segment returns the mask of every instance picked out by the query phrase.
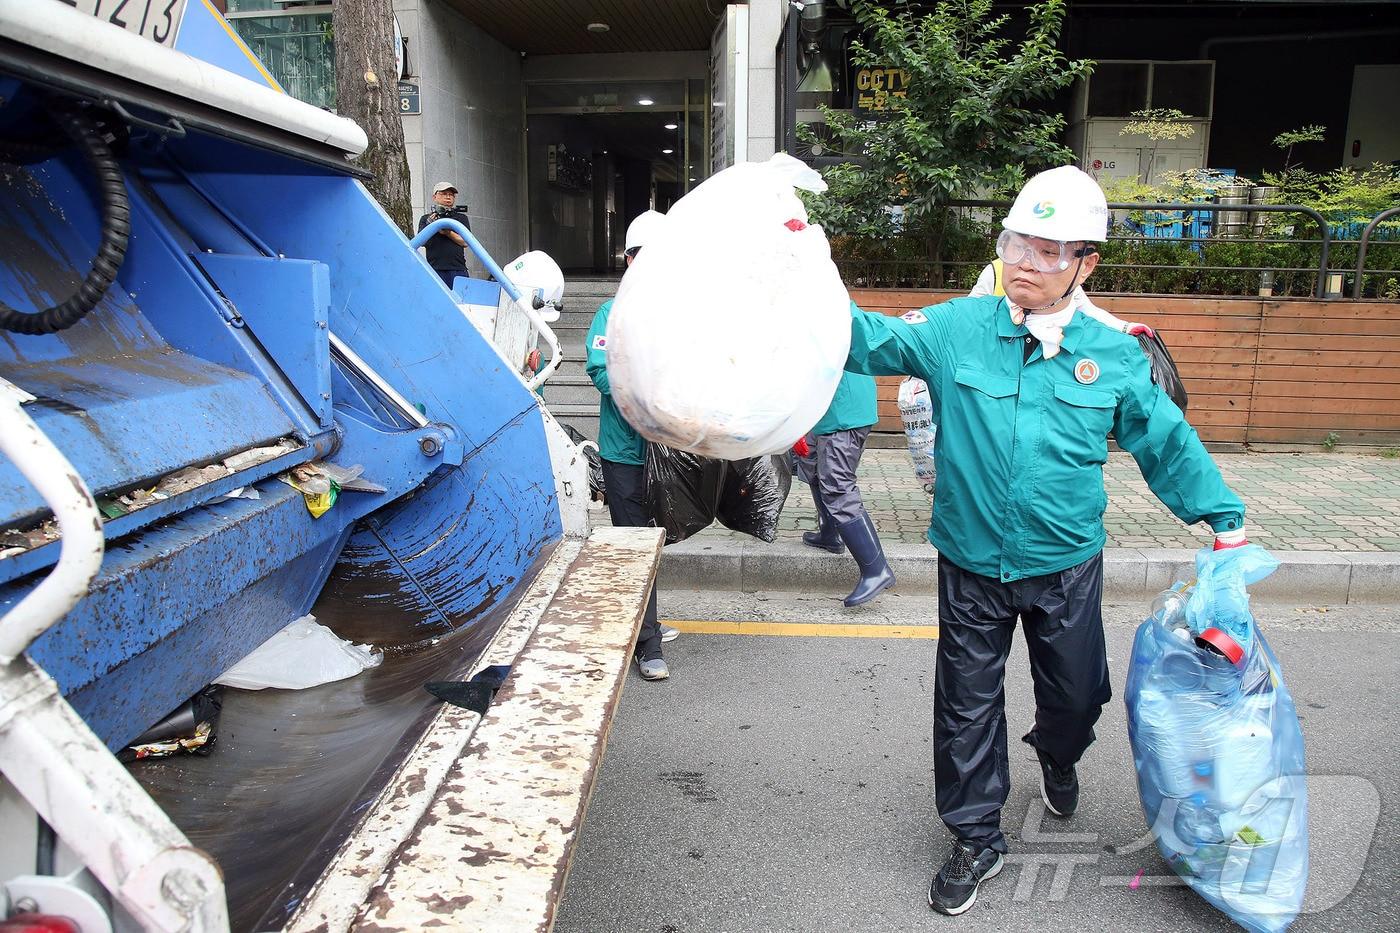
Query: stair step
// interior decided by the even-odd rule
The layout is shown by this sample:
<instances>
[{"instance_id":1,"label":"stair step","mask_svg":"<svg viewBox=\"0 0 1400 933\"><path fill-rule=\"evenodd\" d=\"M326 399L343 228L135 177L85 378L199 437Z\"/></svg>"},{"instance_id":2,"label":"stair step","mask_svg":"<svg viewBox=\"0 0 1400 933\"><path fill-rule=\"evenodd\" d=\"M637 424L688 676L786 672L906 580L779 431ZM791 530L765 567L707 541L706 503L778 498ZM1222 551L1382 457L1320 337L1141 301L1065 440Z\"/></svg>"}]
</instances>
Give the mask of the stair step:
<instances>
[{"instance_id":1,"label":"stair step","mask_svg":"<svg viewBox=\"0 0 1400 933\"><path fill-rule=\"evenodd\" d=\"M572 404L589 405L593 413L596 413L600 398L600 394L590 382L580 383L559 383L552 379L545 384L544 397L546 406L553 411L559 404L574 405Z\"/></svg>"},{"instance_id":2,"label":"stair step","mask_svg":"<svg viewBox=\"0 0 1400 933\"><path fill-rule=\"evenodd\" d=\"M545 385L549 386L558 384L579 385L591 385L592 381L584 371L581 363L567 359L550 376Z\"/></svg>"},{"instance_id":3,"label":"stair step","mask_svg":"<svg viewBox=\"0 0 1400 933\"><path fill-rule=\"evenodd\" d=\"M597 414L587 415L576 414L572 415L558 413L553 406L546 406L560 423L570 426L588 439L596 441L599 435L599 418Z\"/></svg>"}]
</instances>

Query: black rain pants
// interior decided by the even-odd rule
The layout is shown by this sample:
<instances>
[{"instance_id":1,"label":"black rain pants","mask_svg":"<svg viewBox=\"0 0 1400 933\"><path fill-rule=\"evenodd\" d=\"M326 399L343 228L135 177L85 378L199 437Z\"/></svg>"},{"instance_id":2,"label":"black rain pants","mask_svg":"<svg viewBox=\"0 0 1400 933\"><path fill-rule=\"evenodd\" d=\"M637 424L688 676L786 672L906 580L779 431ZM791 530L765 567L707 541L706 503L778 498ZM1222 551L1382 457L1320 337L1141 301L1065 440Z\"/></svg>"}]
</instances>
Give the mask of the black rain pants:
<instances>
[{"instance_id":1,"label":"black rain pants","mask_svg":"<svg viewBox=\"0 0 1400 933\"><path fill-rule=\"evenodd\" d=\"M1061 572L1005 583L964 570L941 556L938 565L939 617L935 694L935 799L941 819L957 838L1007 851L999 820L1010 788L1003 677L1016 622L1020 618L1028 647L1036 704L1035 725L1023 740L1046 755L1059 769L1074 766L1094 739L1093 726L1111 695L1102 618L1102 554Z\"/></svg>"}]
</instances>

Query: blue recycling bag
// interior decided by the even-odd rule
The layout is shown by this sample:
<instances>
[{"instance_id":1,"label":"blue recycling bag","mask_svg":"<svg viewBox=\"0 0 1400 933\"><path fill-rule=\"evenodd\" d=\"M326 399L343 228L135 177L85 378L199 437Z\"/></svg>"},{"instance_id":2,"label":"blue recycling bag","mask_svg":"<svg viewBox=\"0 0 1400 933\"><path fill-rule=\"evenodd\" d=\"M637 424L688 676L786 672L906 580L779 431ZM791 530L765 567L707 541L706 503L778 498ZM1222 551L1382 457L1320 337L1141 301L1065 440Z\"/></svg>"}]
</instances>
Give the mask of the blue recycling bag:
<instances>
[{"instance_id":1,"label":"blue recycling bag","mask_svg":"<svg viewBox=\"0 0 1400 933\"><path fill-rule=\"evenodd\" d=\"M1197 581L1178 585L1159 596L1136 634L1125 695L1130 736L1143 811L1163 857L1189 887L1245 929L1257 933L1276 933L1287 928L1302 906L1308 870L1306 783L1303 739L1294 704L1281 676L1279 664L1251 615L1246 587L1270 574L1279 564L1261 546L1248 545L1221 551L1201 550L1196 557Z\"/></svg>"}]
</instances>

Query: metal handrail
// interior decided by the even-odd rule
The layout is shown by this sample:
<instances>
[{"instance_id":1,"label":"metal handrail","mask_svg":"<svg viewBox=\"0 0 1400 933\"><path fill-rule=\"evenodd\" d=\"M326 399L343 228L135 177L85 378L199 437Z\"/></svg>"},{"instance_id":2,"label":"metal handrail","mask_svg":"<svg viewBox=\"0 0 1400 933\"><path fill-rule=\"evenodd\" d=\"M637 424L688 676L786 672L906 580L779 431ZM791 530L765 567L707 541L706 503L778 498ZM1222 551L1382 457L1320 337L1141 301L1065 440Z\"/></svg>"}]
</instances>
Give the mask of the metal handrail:
<instances>
[{"instance_id":1,"label":"metal handrail","mask_svg":"<svg viewBox=\"0 0 1400 933\"><path fill-rule=\"evenodd\" d=\"M1400 214L1400 207L1394 207L1381 212L1373 218L1363 231L1358 245L1358 256L1353 294L1353 299L1358 300L1362 298L1365 264L1370 236L1375 228L1384 220L1393 215Z\"/></svg>"},{"instance_id":2,"label":"metal handrail","mask_svg":"<svg viewBox=\"0 0 1400 933\"><path fill-rule=\"evenodd\" d=\"M1296 213L1307 215L1317 223L1321 234L1321 246L1315 297L1320 299L1325 297L1331 236L1328 221L1315 209L1300 205L1217 204L1204 202L1170 203L1156 202L1108 203L1109 210L1138 211L1175 211L1192 212L1201 211L1218 212L1223 211ZM948 207L1008 207L1010 202L986 200L960 200L946 202Z\"/></svg>"},{"instance_id":3,"label":"metal handrail","mask_svg":"<svg viewBox=\"0 0 1400 933\"><path fill-rule=\"evenodd\" d=\"M101 515L86 483L62 452L26 413L19 398L11 394L0 398L0 450L14 465L25 479L30 482L53 512L61 539L60 557L52 572L0 618L0 669L21 655L29 645L75 606L86 594L102 563L105 543Z\"/></svg>"},{"instance_id":4,"label":"metal handrail","mask_svg":"<svg viewBox=\"0 0 1400 933\"><path fill-rule=\"evenodd\" d=\"M549 363L531 378L525 380L527 387L533 392L550 377L563 361L563 356L557 337L534 305L535 295L525 293L509 278L465 225L458 221L448 218L442 218L428 224L410 240L410 246L415 250L423 246L440 231L446 229L456 233L463 238L475 256L526 316L550 349L551 354Z\"/></svg>"}]
</instances>

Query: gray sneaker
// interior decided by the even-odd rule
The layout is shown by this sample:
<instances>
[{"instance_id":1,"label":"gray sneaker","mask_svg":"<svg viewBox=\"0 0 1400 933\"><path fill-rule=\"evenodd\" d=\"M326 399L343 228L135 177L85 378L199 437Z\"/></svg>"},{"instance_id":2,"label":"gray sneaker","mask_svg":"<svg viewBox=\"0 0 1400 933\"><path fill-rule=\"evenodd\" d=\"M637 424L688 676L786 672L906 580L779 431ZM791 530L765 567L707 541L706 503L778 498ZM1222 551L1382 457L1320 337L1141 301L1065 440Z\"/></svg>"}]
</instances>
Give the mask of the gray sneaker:
<instances>
[{"instance_id":1,"label":"gray sneaker","mask_svg":"<svg viewBox=\"0 0 1400 933\"><path fill-rule=\"evenodd\" d=\"M659 624L661 642L668 643L675 640L681 632L677 629L663 624Z\"/></svg>"},{"instance_id":2,"label":"gray sneaker","mask_svg":"<svg viewBox=\"0 0 1400 933\"><path fill-rule=\"evenodd\" d=\"M669 670L663 658L658 657L650 660L643 660L639 658L634 658L641 676L644 680L657 681L669 678Z\"/></svg>"}]
</instances>

